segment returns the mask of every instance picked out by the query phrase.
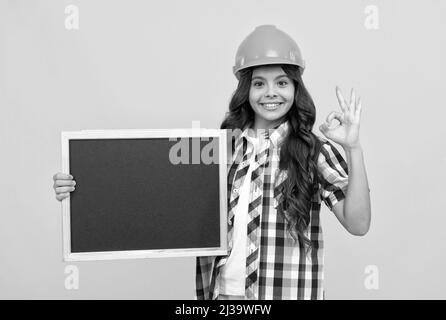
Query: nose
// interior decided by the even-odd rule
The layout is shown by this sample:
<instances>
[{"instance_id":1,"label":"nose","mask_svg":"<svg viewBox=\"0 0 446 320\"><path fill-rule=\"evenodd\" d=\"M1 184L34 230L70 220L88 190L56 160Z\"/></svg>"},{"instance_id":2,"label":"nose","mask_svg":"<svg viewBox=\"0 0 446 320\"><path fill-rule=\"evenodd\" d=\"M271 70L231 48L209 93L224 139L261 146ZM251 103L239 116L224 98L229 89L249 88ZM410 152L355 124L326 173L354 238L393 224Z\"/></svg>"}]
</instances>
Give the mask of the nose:
<instances>
[{"instance_id":1,"label":"nose","mask_svg":"<svg viewBox=\"0 0 446 320\"><path fill-rule=\"evenodd\" d=\"M267 91L265 95L265 97L269 98L273 97L277 97L277 95L274 90L274 87L272 86L268 86Z\"/></svg>"}]
</instances>

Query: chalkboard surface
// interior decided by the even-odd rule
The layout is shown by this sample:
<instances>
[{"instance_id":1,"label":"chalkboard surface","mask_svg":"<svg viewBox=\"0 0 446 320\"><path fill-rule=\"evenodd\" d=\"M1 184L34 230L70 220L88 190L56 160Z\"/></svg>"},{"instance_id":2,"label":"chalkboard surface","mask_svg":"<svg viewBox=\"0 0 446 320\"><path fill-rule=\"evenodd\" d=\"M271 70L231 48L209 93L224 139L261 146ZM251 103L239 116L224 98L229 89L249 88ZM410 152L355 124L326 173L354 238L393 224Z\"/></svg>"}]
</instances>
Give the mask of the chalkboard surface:
<instances>
[{"instance_id":1,"label":"chalkboard surface","mask_svg":"<svg viewBox=\"0 0 446 320\"><path fill-rule=\"evenodd\" d=\"M70 213L69 218L70 254L146 250L194 249L222 248L221 210L222 199L219 163L193 163L191 147L187 163L173 164L169 157L171 148L178 142L165 138L69 139L69 172L76 180L76 190L71 193L69 200ZM200 146L200 150L218 137L213 137L204 142L198 137L188 138L188 145Z\"/></svg>"}]
</instances>

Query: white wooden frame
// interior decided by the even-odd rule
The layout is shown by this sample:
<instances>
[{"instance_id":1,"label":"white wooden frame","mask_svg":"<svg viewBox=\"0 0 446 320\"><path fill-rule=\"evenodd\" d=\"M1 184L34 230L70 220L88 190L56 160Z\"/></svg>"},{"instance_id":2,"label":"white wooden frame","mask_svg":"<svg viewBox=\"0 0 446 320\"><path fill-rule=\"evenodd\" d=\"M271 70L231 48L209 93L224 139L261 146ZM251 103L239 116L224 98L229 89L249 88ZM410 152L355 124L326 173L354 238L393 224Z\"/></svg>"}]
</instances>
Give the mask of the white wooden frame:
<instances>
[{"instance_id":1,"label":"white wooden frame","mask_svg":"<svg viewBox=\"0 0 446 320\"><path fill-rule=\"evenodd\" d=\"M68 197L62 201L63 245L63 253L64 261L114 260L119 259L153 258L168 257L205 256L223 255L227 255L227 142L226 130L194 128L192 129L144 129L139 130L135 129L119 130L86 130L71 132L61 132L62 152L62 173L70 174L69 151L69 141L72 139L115 139L120 138L127 139L150 138L208 138L217 137L219 140L219 173L220 185L219 189L220 195L220 246L213 248L163 249L164 250L141 250L119 251L89 252L75 253L71 252L70 211L70 198Z\"/></svg>"}]
</instances>

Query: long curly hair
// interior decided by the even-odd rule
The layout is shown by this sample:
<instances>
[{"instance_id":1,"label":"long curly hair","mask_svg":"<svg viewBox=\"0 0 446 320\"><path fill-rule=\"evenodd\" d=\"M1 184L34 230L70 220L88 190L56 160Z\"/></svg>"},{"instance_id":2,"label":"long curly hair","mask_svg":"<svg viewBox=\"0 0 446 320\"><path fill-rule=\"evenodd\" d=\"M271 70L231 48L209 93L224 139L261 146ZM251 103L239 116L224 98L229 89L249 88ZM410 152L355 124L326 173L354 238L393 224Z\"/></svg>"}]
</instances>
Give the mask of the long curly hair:
<instances>
[{"instance_id":1,"label":"long curly hair","mask_svg":"<svg viewBox=\"0 0 446 320\"><path fill-rule=\"evenodd\" d=\"M287 171L287 177L280 187L280 191L283 196L277 209L286 221L288 231L294 240L304 245L309 250L312 246L311 240L304 236L310 222L311 199L318 190L319 184L319 176L317 168L317 160L322 144L321 140L311 131L315 122L316 112L313 101L302 80L299 66L283 64L279 65L287 75L294 83L295 90L294 103L282 120L289 121L289 130L281 145L279 169ZM221 129L242 130L253 125L255 114L249 102L249 92L251 85L252 74L255 67L241 70L238 85L230 100L229 109L221 125Z\"/></svg>"}]
</instances>

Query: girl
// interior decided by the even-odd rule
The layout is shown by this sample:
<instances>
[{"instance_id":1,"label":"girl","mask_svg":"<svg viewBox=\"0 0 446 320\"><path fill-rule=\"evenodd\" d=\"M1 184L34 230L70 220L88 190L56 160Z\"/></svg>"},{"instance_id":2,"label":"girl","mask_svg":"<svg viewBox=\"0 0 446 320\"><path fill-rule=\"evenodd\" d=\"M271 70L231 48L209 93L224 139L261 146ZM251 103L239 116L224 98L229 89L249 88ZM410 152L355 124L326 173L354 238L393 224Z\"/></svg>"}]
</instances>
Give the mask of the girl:
<instances>
[{"instance_id":1,"label":"girl","mask_svg":"<svg viewBox=\"0 0 446 320\"><path fill-rule=\"evenodd\" d=\"M234 73L239 81L221 128L235 133L231 143L232 160L228 167L228 256L197 257L196 289L197 299L323 299L323 242L319 214L322 201L328 206L348 232L355 235L365 235L369 229L371 216L369 190L359 135L361 104L352 89L350 102L346 102L338 87L336 93L342 112L332 112L319 128L325 137L341 145L347 157L346 162L333 144L326 139L316 136L312 131L315 120L315 106L301 78L305 65L296 42L282 31L271 25L264 25L256 28L242 43L237 52ZM75 183L72 177L59 173L54 176L57 200L63 200L74 188ZM340 122L338 126L330 125L335 118Z\"/></svg>"}]
</instances>

